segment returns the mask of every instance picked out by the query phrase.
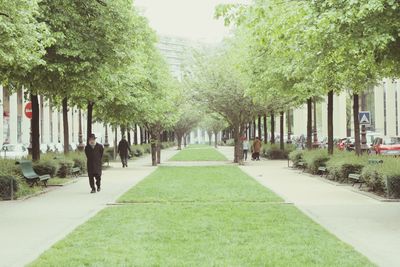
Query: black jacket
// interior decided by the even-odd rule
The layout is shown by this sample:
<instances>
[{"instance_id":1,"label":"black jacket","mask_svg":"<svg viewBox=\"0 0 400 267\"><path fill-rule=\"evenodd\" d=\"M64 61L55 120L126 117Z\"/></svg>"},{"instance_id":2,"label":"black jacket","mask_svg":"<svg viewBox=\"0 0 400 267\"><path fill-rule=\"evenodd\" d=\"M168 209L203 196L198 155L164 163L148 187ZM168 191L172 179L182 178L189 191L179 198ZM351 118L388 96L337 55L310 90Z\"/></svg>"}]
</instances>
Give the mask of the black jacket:
<instances>
[{"instance_id":1,"label":"black jacket","mask_svg":"<svg viewBox=\"0 0 400 267\"><path fill-rule=\"evenodd\" d=\"M93 148L88 143L85 148L85 152L87 159L87 164L88 174L91 175L101 175L102 173L102 158L104 150L103 146L102 145L97 143Z\"/></svg>"},{"instance_id":2,"label":"black jacket","mask_svg":"<svg viewBox=\"0 0 400 267\"><path fill-rule=\"evenodd\" d=\"M129 152L131 151L128 143L127 140L122 139L119 143L118 146L118 152L121 158L124 157L128 157L128 150Z\"/></svg>"}]
</instances>

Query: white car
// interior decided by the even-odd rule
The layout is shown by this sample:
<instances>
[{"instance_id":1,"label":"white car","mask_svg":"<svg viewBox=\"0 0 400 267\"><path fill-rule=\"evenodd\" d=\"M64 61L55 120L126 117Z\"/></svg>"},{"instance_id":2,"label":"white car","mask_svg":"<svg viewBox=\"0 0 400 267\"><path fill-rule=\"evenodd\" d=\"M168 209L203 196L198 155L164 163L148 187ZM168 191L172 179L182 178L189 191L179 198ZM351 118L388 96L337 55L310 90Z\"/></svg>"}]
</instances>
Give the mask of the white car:
<instances>
[{"instance_id":1,"label":"white car","mask_svg":"<svg viewBox=\"0 0 400 267\"><path fill-rule=\"evenodd\" d=\"M16 159L20 159L28 156L28 150L24 145L20 144L6 144L2 146L2 149L0 155L1 158Z\"/></svg>"}]
</instances>

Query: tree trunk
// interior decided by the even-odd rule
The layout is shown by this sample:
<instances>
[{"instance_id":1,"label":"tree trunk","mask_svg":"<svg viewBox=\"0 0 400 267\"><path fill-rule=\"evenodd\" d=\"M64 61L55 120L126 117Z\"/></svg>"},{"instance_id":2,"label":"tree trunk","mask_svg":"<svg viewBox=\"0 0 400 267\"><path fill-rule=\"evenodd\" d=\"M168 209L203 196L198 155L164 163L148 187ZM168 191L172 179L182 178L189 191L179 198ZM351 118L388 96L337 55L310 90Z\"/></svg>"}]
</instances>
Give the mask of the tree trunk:
<instances>
[{"instance_id":1,"label":"tree trunk","mask_svg":"<svg viewBox=\"0 0 400 267\"><path fill-rule=\"evenodd\" d=\"M217 148L218 148L218 132L214 132L214 147Z\"/></svg>"},{"instance_id":2,"label":"tree trunk","mask_svg":"<svg viewBox=\"0 0 400 267\"><path fill-rule=\"evenodd\" d=\"M262 116L258 115L258 136L261 140L262 136L262 132L261 121L261 117Z\"/></svg>"},{"instance_id":3,"label":"tree trunk","mask_svg":"<svg viewBox=\"0 0 400 267\"><path fill-rule=\"evenodd\" d=\"M134 144L137 145L138 145L138 137L137 124L134 124Z\"/></svg>"},{"instance_id":4,"label":"tree trunk","mask_svg":"<svg viewBox=\"0 0 400 267\"><path fill-rule=\"evenodd\" d=\"M140 144L143 144L144 142L144 136L143 127L139 126L140 138Z\"/></svg>"},{"instance_id":5,"label":"tree trunk","mask_svg":"<svg viewBox=\"0 0 400 267\"><path fill-rule=\"evenodd\" d=\"M40 160L40 132L39 127L40 129L39 120L39 105L38 96L31 93L32 113L31 125L31 129L32 135L31 133L32 143L32 160L35 162Z\"/></svg>"},{"instance_id":6,"label":"tree trunk","mask_svg":"<svg viewBox=\"0 0 400 267\"><path fill-rule=\"evenodd\" d=\"M152 166L157 166L157 150L155 140L151 140L151 154L152 162Z\"/></svg>"},{"instance_id":7,"label":"tree trunk","mask_svg":"<svg viewBox=\"0 0 400 267\"><path fill-rule=\"evenodd\" d=\"M238 163L241 164L243 160L243 142L241 138L242 134L240 128L242 127L238 126L235 126L233 131L234 137L233 135L235 147L234 148L234 163Z\"/></svg>"},{"instance_id":8,"label":"tree trunk","mask_svg":"<svg viewBox=\"0 0 400 267\"><path fill-rule=\"evenodd\" d=\"M265 114L263 118L264 135L264 144L267 144L268 142L268 133L267 129L268 131L267 124L267 115Z\"/></svg>"},{"instance_id":9,"label":"tree trunk","mask_svg":"<svg viewBox=\"0 0 400 267\"><path fill-rule=\"evenodd\" d=\"M332 90L328 92L327 114L328 140L328 154L332 155L334 151L333 132L333 108L333 92Z\"/></svg>"},{"instance_id":10,"label":"tree trunk","mask_svg":"<svg viewBox=\"0 0 400 267\"><path fill-rule=\"evenodd\" d=\"M131 146L132 145L131 140L131 129L129 128L127 128L127 137L129 146Z\"/></svg>"},{"instance_id":11,"label":"tree trunk","mask_svg":"<svg viewBox=\"0 0 400 267\"><path fill-rule=\"evenodd\" d=\"M316 97L313 97L313 118L314 116L313 123L314 121L313 128L313 143L315 148L319 147L318 146L317 123L317 108Z\"/></svg>"},{"instance_id":12,"label":"tree trunk","mask_svg":"<svg viewBox=\"0 0 400 267\"><path fill-rule=\"evenodd\" d=\"M183 149L182 148L182 136L183 138L182 134L178 134L177 132L178 149L179 150Z\"/></svg>"},{"instance_id":13,"label":"tree trunk","mask_svg":"<svg viewBox=\"0 0 400 267\"><path fill-rule=\"evenodd\" d=\"M88 145L88 143L90 134L92 134L92 127L93 113L93 109L94 103L90 101L88 101L87 112L87 132L86 141Z\"/></svg>"},{"instance_id":14,"label":"tree trunk","mask_svg":"<svg viewBox=\"0 0 400 267\"><path fill-rule=\"evenodd\" d=\"M148 143L147 136L148 138L147 130L145 129L143 129L143 143L146 144Z\"/></svg>"},{"instance_id":15,"label":"tree trunk","mask_svg":"<svg viewBox=\"0 0 400 267\"><path fill-rule=\"evenodd\" d=\"M213 145L212 144L212 132L208 132L209 142L209 146Z\"/></svg>"},{"instance_id":16,"label":"tree trunk","mask_svg":"<svg viewBox=\"0 0 400 267\"><path fill-rule=\"evenodd\" d=\"M63 122L64 144L64 154L68 154L69 152L69 135L68 116L68 100L66 96L62 101Z\"/></svg>"},{"instance_id":17,"label":"tree trunk","mask_svg":"<svg viewBox=\"0 0 400 267\"><path fill-rule=\"evenodd\" d=\"M359 115L359 95L355 93L353 95L353 110L354 128L355 148L356 155L361 155L360 133Z\"/></svg>"},{"instance_id":18,"label":"tree trunk","mask_svg":"<svg viewBox=\"0 0 400 267\"><path fill-rule=\"evenodd\" d=\"M307 149L312 149L312 98L308 98L307 101Z\"/></svg>"},{"instance_id":19,"label":"tree trunk","mask_svg":"<svg viewBox=\"0 0 400 267\"><path fill-rule=\"evenodd\" d=\"M115 134L114 139L114 159L116 159L118 151L117 152L118 147L117 149L118 145L118 140L117 127L115 127L114 130L115 133L113 134Z\"/></svg>"},{"instance_id":20,"label":"tree trunk","mask_svg":"<svg viewBox=\"0 0 400 267\"><path fill-rule=\"evenodd\" d=\"M273 112L272 112L270 116L271 116L271 144L275 144L275 116Z\"/></svg>"},{"instance_id":21,"label":"tree trunk","mask_svg":"<svg viewBox=\"0 0 400 267\"><path fill-rule=\"evenodd\" d=\"M184 147L186 148L187 144L187 136L185 133L183 136Z\"/></svg>"},{"instance_id":22,"label":"tree trunk","mask_svg":"<svg viewBox=\"0 0 400 267\"><path fill-rule=\"evenodd\" d=\"M161 135L160 133L159 138L156 143L157 155L157 164L160 164L161 162L161 143L162 133Z\"/></svg>"},{"instance_id":23,"label":"tree trunk","mask_svg":"<svg viewBox=\"0 0 400 267\"><path fill-rule=\"evenodd\" d=\"M284 112L280 112L280 149L283 150L284 150Z\"/></svg>"},{"instance_id":24,"label":"tree trunk","mask_svg":"<svg viewBox=\"0 0 400 267\"><path fill-rule=\"evenodd\" d=\"M290 108L287 112L287 126L288 140L287 140L290 145L292 142L291 137L292 131L291 122L292 124L291 119L291 111Z\"/></svg>"},{"instance_id":25,"label":"tree trunk","mask_svg":"<svg viewBox=\"0 0 400 267\"><path fill-rule=\"evenodd\" d=\"M104 147L109 147L108 132L108 126L107 124L103 125L105 126L105 136Z\"/></svg>"},{"instance_id":26,"label":"tree trunk","mask_svg":"<svg viewBox=\"0 0 400 267\"><path fill-rule=\"evenodd\" d=\"M257 138L256 137L256 120L254 120L252 124L253 124L253 139Z\"/></svg>"}]
</instances>

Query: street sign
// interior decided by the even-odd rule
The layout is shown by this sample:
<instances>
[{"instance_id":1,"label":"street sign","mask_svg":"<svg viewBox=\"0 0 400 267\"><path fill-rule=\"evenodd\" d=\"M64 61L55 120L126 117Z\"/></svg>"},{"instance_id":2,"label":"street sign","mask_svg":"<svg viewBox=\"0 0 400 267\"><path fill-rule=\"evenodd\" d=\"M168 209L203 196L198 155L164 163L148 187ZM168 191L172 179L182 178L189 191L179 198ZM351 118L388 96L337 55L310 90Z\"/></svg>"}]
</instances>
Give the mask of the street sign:
<instances>
[{"instance_id":1,"label":"street sign","mask_svg":"<svg viewBox=\"0 0 400 267\"><path fill-rule=\"evenodd\" d=\"M360 111L359 114L359 119L360 125L361 125L369 126L371 123L371 119L370 121L371 116L370 115L370 111Z\"/></svg>"},{"instance_id":2,"label":"street sign","mask_svg":"<svg viewBox=\"0 0 400 267\"><path fill-rule=\"evenodd\" d=\"M27 102L25 106L24 112L26 117L29 119L32 119L32 104L31 102Z\"/></svg>"}]
</instances>

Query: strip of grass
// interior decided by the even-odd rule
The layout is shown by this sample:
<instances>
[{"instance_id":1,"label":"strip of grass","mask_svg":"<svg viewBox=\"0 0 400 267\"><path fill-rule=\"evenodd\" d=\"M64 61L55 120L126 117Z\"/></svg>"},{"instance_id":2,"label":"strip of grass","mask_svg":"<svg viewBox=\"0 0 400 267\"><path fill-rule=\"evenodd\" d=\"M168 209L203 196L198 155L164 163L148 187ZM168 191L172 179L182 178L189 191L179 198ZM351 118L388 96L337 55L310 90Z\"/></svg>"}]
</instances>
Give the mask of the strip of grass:
<instances>
[{"instance_id":1,"label":"strip of grass","mask_svg":"<svg viewBox=\"0 0 400 267\"><path fill-rule=\"evenodd\" d=\"M208 167L160 167L144 180L130 190L119 199L119 202L157 202L180 201L202 201L206 202L219 201L260 201L273 202L282 201L282 199L263 187L252 178L235 166L212 166Z\"/></svg>"},{"instance_id":2,"label":"strip of grass","mask_svg":"<svg viewBox=\"0 0 400 267\"><path fill-rule=\"evenodd\" d=\"M268 205L267 204L224 204L220 205L184 204L145 204L116 207L105 209L87 223L81 226L64 240L58 243L29 266L353 266L373 266L366 258L355 252L352 248L340 241L313 222L292 206Z\"/></svg>"},{"instance_id":3,"label":"strip of grass","mask_svg":"<svg viewBox=\"0 0 400 267\"><path fill-rule=\"evenodd\" d=\"M226 161L227 159L224 155L219 152L214 148L207 146L192 146L180 151L169 160L174 161Z\"/></svg>"},{"instance_id":4,"label":"strip of grass","mask_svg":"<svg viewBox=\"0 0 400 267\"><path fill-rule=\"evenodd\" d=\"M220 166L218 167L168 167L160 168L120 199L131 201L174 201L186 200L195 202L138 203L106 208L46 252L29 266L353 266L373 266L366 258L319 226L293 206L280 204L280 198L257 183L235 166ZM261 202L234 202L240 200L257 200Z\"/></svg>"}]
</instances>

